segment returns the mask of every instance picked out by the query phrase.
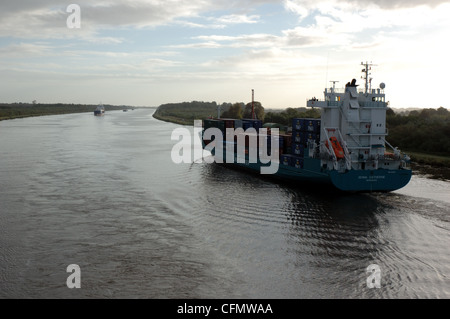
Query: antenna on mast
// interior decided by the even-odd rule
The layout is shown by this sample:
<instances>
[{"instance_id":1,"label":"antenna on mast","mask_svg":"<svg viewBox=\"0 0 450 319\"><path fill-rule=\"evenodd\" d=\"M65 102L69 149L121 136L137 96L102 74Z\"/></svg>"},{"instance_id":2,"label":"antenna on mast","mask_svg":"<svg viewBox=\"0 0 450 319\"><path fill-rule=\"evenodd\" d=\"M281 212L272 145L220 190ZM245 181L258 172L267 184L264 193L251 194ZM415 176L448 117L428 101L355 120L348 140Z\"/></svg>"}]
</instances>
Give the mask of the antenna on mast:
<instances>
[{"instance_id":1,"label":"antenna on mast","mask_svg":"<svg viewBox=\"0 0 450 319\"><path fill-rule=\"evenodd\" d=\"M339 82L340 81L331 81L329 82L333 83L332 92L333 94L335 91L335 84Z\"/></svg>"},{"instance_id":2,"label":"antenna on mast","mask_svg":"<svg viewBox=\"0 0 450 319\"><path fill-rule=\"evenodd\" d=\"M361 66L362 65L366 68L362 69L362 71L364 74L363 78L362 76L361 78L365 80L365 94L367 94L369 90L369 83L371 87L371 84L372 78L368 77L372 74L370 72L372 68L370 67L375 66L377 66L371 63L373 62L361 62Z\"/></svg>"},{"instance_id":3,"label":"antenna on mast","mask_svg":"<svg viewBox=\"0 0 450 319\"><path fill-rule=\"evenodd\" d=\"M328 81L328 76L329 60L329 53L330 53L328 50L327 59L326 69L326 73L325 88L326 86L326 85Z\"/></svg>"}]
</instances>

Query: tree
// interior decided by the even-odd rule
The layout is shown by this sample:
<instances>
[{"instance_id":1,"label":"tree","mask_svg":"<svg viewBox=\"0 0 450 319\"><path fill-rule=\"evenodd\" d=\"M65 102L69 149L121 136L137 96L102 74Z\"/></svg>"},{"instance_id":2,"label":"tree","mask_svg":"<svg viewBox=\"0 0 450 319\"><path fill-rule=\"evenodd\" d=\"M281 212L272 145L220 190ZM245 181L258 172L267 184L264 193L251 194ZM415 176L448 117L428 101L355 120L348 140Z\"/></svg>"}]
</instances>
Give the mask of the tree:
<instances>
[{"instance_id":1,"label":"tree","mask_svg":"<svg viewBox=\"0 0 450 319\"><path fill-rule=\"evenodd\" d=\"M445 107L444 109L442 106L437 109L437 114L441 116L447 116L449 112L448 111Z\"/></svg>"},{"instance_id":2,"label":"tree","mask_svg":"<svg viewBox=\"0 0 450 319\"><path fill-rule=\"evenodd\" d=\"M438 112L434 109L428 108L429 109L424 109L420 112L420 116L423 118L429 118L436 113Z\"/></svg>"},{"instance_id":3,"label":"tree","mask_svg":"<svg viewBox=\"0 0 450 319\"><path fill-rule=\"evenodd\" d=\"M254 111L257 119L262 120L264 120L265 113L264 108L261 104L261 103L256 101L253 103L254 107ZM250 102L251 103L247 103L245 107L243 117L246 118L251 119L252 117L252 103Z\"/></svg>"},{"instance_id":4,"label":"tree","mask_svg":"<svg viewBox=\"0 0 450 319\"><path fill-rule=\"evenodd\" d=\"M222 113L221 117L224 118L228 118L241 119L242 117L242 107L240 103L236 103L232 105L231 105L228 110Z\"/></svg>"},{"instance_id":5,"label":"tree","mask_svg":"<svg viewBox=\"0 0 450 319\"><path fill-rule=\"evenodd\" d=\"M282 113L284 113L286 118L291 119L300 117L299 114L301 112L299 112L295 109L291 107L289 107Z\"/></svg>"},{"instance_id":6,"label":"tree","mask_svg":"<svg viewBox=\"0 0 450 319\"><path fill-rule=\"evenodd\" d=\"M267 123L276 123L285 125L289 125L289 122L283 112L269 112L265 114L264 122Z\"/></svg>"},{"instance_id":7,"label":"tree","mask_svg":"<svg viewBox=\"0 0 450 319\"><path fill-rule=\"evenodd\" d=\"M395 116L395 113L392 108L387 108L386 113L387 116Z\"/></svg>"}]
</instances>

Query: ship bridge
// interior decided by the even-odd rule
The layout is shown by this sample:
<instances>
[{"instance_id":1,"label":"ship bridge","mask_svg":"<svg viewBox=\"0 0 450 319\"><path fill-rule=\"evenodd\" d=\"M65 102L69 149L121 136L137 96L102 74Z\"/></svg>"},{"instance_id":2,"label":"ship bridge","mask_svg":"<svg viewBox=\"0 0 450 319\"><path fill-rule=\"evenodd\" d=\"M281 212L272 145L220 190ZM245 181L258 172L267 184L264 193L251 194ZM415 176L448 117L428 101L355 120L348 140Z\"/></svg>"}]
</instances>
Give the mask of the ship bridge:
<instances>
[{"instance_id":1,"label":"ship bridge","mask_svg":"<svg viewBox=\"0 0 450 319\"><path fill-rule=\"evenodd\" d=\"M349 90L353 98L357 98L358 105L352 101L352 107L355 108L359 107L370 108L387 108L388 104L385 100L384 90L380 88L376 89L372 89L369 94L369 92L367 92L363 89ZM344 103L345 94L348 88L337 89L332 87L330 88L326 88L324 92L324 99L311 98L307 100L307 106L312 107L325 108L342 107ZM383 83L379 85L383 85Z\"/></svg>"}]
</instances>

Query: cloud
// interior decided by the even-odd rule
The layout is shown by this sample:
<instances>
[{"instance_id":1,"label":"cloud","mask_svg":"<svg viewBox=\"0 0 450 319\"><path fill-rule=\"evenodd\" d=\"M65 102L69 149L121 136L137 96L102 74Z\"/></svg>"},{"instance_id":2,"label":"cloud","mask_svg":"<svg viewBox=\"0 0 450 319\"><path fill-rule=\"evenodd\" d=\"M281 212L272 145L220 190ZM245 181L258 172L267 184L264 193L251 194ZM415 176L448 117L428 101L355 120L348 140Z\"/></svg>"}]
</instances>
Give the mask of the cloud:
<instances>
[{"instance_id":1,"label":"cloud","mask_svg":"<svg viewBox=\"0 0 450 319\"><path fill-rule=\"evenodd\" d=\"M433 8L448 2L448 0L338 0L338 2L342 2L349 3L356 6L363 7L370 5L375 5L381 8L387 9L410 8L421 6L427 6Z\"/></svg>"},{"instance_id":2,"label":"cloud","mask_svg":"<svg viewBox=\"0 0 450 319\"><path fill-rule=\"evenodd\" d=\"M260 5L270 3L274 4L280 2L273 0L245 0L241 1L233 0L192 0L188 1L168 0L105 0L100 2L87 0L79 0L75 2L81 6L82 28L75 32L66 28L66 20L69 14L66 10L67 5L55 0L24 0L20 1L2 1L0 5L0 36L27 38L39 37L43 39L56 38L83 38L89 41L97 39L99 30L103 28L118 28L122 27L145 28L171 24L183 24L190 27L201 28L224 28L228 25L237 24L255 24L261 22L261 16L250 13ZM359 11L377 8L386 9L413 8L421 5L433 8L448 1L434 0L430 1L422 0L330 0L321 1L305 0L285 0L283 4L287 11L297 14L302 19L316 11L325 13L328 8L339 8L343 11ZM227 10L231 13L220 16L204 18L214 23L203 23L191 20L209 12L214 12ZM103 39L104 43L120 42L124 40L111 37Z\"/></svg>"},{"instance_id":3,"label":"cloud","mask_svg":"<svg viewBox=\"0 0 450 319\"><path fill-rule=\"evenodd\" d=\"M214 29L224 29L230 25L245 24L255 24L259 22L260 16L258 15L233 14L216 17L206 17L204 18L200 17L195 20L204 20L208 22L200 22L202 21L197 22L189 21L184 18L175 20L170 23L182 26L191 28Z\"/></svg>"},{"instance_id":4,"label":"cloud","mask_svg":"<svg viewBox=\"0 0 450 319\"><path fill-rule=\"evenodd\" d=\"M227 24L253 24L258 22L260 18L258 15L251 15L251 16L240 14L230 14L232 15L228 15L222 16L218 18L213 18L211 19L215 20L220 23Z\"/></svg>"},{"instance_id":5,"label":"cloud","mask_svg":"<svg viewBox=\"0 0 450 319\"><path fill-rule=\"evenodd\" d=\"M260 78L269 80L278 79L288 79L295 80L301 74L308 73L315 74L319 65L323 67L324 63L323 57L302 52L298 50L294 50L275 48L267 49L250 49L243 51L239 54L208 61L201 64L201 67L204 72L208 71L213 74L217 74L231 76L251 78Z\"/></svg>"},{"instance_id":6,"label":"cloud","mask_svg":"<svg viewBox=\"0 0 450 319\"><path fill-rule=\"evenodd\" d=\"M284 0L284 5L287 10L296 13L302 18L306 16L318 8L337 7L346 10L350 8L354 10L361 10L378 8L388 10L392 9L413 8L423 6L434 8L442 4L448 3L448 0L317 0Z\"/></svg>"},{"instance_id":7,"label":"cloud","mask_svg":"<svg viewBox=\"0 0 450 319\"><path fill-rule=\"evenodd\" d=\"M109 0L98 2L84 0L76 1L81 9L81 29L71 30L67 28L66 21L70 14L66 12L67 5L61 5L61 1L29 1L3 1L0 7L0 36L9 37L31 38L36 37L43 39L54 38L58 39L67 38L75 38L96 39L98 31L104 28L117 28L130 26L137 28L149 27L167 24L172 22L179 17L193 17L203 10L208 7L203 0L180 1L170 0L139 1L115 0Z\"/></svg>"},{"instance_id":8,"label":"cloud","mask_svg":"<svg viewBox=\"0 0 450 319\"><path fill-rule=\"evenodd\" d=\"M399 36L402 31L404 36L413 36L429 24L445 25L447 20L446 14L436 14L437 9L429 7L415 7L400 9L383 9L375 5L368 8L354 5L349 1L337 0L331 1L285 0L284 7L287 11L297 13L301 21L309 15L308 24L299 22L297 26L272 33L254 33L235 35L214 34L192 37L190 42L171 46L180 49L193 48L197 49L202 48L216 49L221 48L316 48L331 47L335 50L358 49L356 50L373 49L383 45L379 35L383 34L385 38L392 36ZM215 20L243 22L264 22L264 17L255 15L251 16L243 15L229 15ZM423 18L427 16L434 16L432 20ZM415 1L419 4L424 2Z\"/></svg>"},{"instance_id":9,"label":"cloud","mask_svg":"<svg viewBox=\"0 0 450 319\"><path fill-rule=\"evenodd\" d=\"M0 57L12 57L16 58L21 57L28 57L33 56L31 57L46 56L53 55L52 50L54 49L49 45L45 44L33 43L28 43L20 42L22 43L12 44L4 47L0 47Z\"/></svg>"},{"instance_id":10,"label":"cloud","mask_svg":"<svg viewBox=\"0 0 450 319\"><path fill-rule=\"evenodd\" d=\"M207 36L199 36L194 39L204 40L208 43L215 43L219 47L232 47L236 48L241 47L271 47L280 43L280 38L277 36L269 34L246 34L248 35L230 36L215 35Z\"/></svg>"},{"instance_id":11,"label":"cloud","mask_svg":"<svg viewBox=\"0 0 450 319\"><path fill-rule=\"evenodd\" d=\"M65 12L68 4L63 4L59 1L49 0L36 1L30 0L22 1L3 1L0 5L0 37L10 37L31 38L35 37L46 38L71 38L75 37L88 39L96 39L98 31L102 29L126 27L137 28L148 28L171 24L183 24L190 27L222 28L230 24L246 24L258 22L260 16L243 14L253 6L272 1L254 0L241 1L209 0L192 0L188 1L168 0L105 0L100 2L87 0L79 0L75 2L81 7L81 29L75 31L66 29L66 21L70 13ZM213 18L214 24L205 24L189 21L189 19L199 18L201 14L209 11L213 12L217 10L236 10L241 11Z\"/></svg>"},{"instance_id":12,"label":"cloud","mask_svg":"<svg viewBox=\"0 0 450 319\"><path fill-rule=\"evenodd\" d=\"M392 4L388 9L373 5L374 1L362 1L373 6L365 7L360 3L353 5L352 1L337 0L324 2L315 2L300 0L286 0L285 5L286 9L297 13L301 22L310 14L312 22L307 25L303 25L290 29L282 31L288 44L294 46L308 46L313 47L332 46L336 49L355 48L373 48L384 45L380 38L391 38L404 39L413 37L423 33L427 29L435 33L440 29L447 29L450 24L447 16L450 8L448 3L437 8L431 5L439 5L443 1L434 1L428 6L423 6L425 1L413 1L417 6L407 6L400 9L399 7L403 2L394 0Z\"/></svg>"}]
</instances>

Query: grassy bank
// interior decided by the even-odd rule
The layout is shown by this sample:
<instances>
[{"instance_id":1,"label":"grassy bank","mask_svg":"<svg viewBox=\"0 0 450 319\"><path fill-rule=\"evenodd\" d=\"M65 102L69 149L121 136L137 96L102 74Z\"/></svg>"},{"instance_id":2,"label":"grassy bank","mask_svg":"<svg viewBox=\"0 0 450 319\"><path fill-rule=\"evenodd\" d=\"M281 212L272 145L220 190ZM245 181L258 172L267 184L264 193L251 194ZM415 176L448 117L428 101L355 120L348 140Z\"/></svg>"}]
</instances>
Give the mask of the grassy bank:
<instances>
[{"instance_id":1,"label":"grassy bank","mask_svg":"<svg viewBox=\"0 0 450 319\"><path fill-rule=\"evenodd\" d=\"M153 114L153 117L159 120L172 123L183 125L188 125L193 126L194 124L194 120L190 119L186 119L173 116L164 115L158 114L157 115L155 111L155 114Z\"/></svg>"},{"instance_id":2,"label":"grassy bank","mask_svg":"<svg viewBox=\"0 0 450 319\"><path fill-rule=\"evenodd\" d=\"M204 119L217 115L218 104L215 102L209 102L191 101L193 102L172 103L160 105L154 113L153 116L155 118L163 121L170 122L183 125L194 125L194 120L199 119ZM221 107L224 111L229 105L225 103Z\"/></svg>"},{"instance_id":3,"label":"grassy bank","mask_svg":"<svg viewBox=\"0 0 450 319\"><path fill-rule=\"evenodd\" d=\"M411 157L411 161L416 163L419 164L431 165L435 167L450 167L450 157L444 156L432 155L423 153L415 152L404 151L405 153Z\"/></svg>"}]
</instances>

